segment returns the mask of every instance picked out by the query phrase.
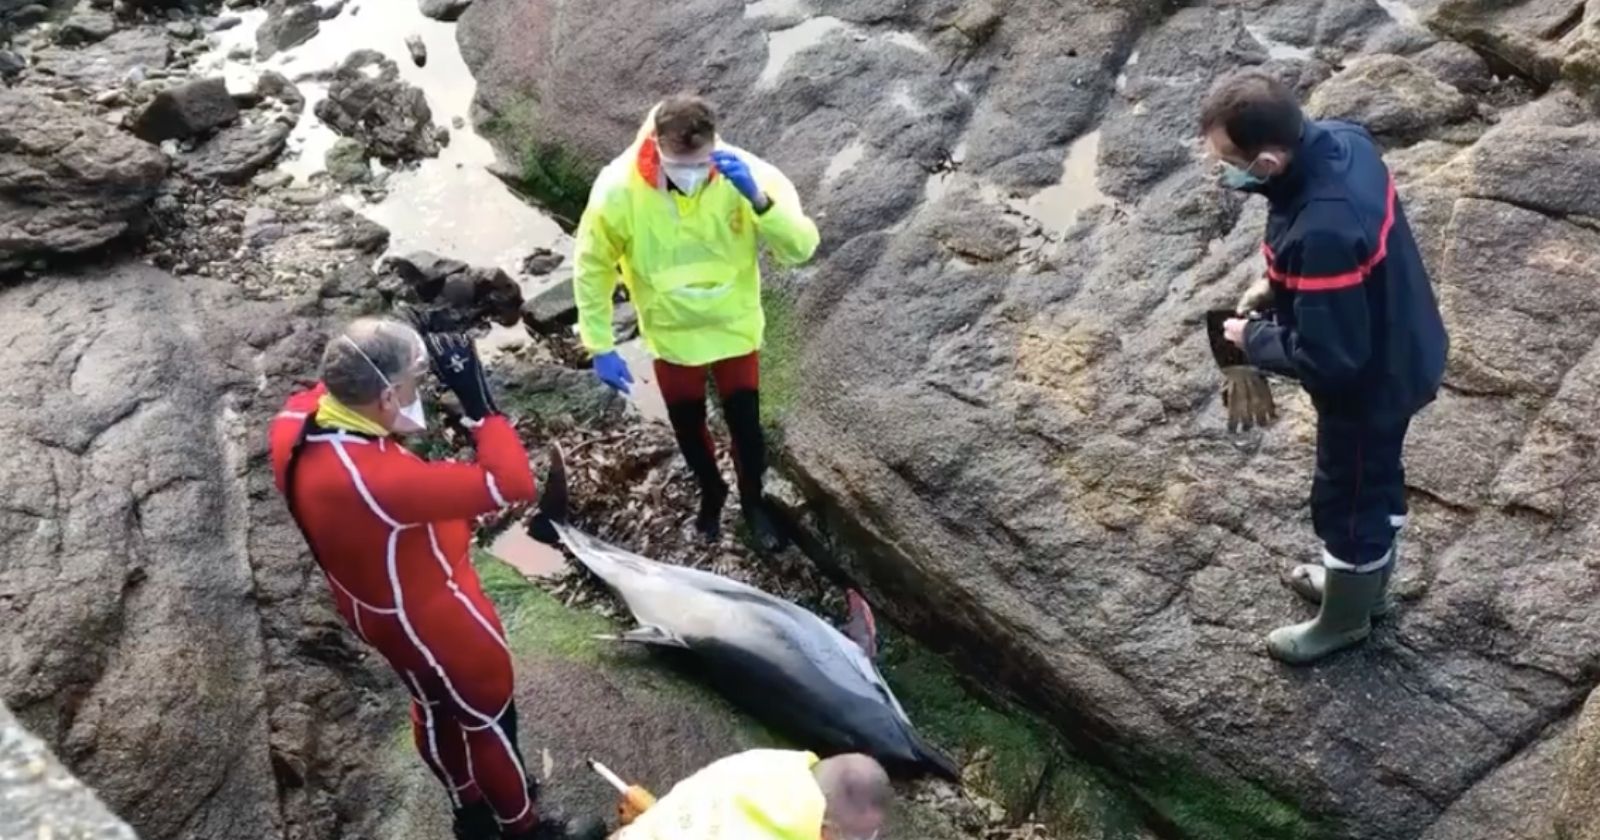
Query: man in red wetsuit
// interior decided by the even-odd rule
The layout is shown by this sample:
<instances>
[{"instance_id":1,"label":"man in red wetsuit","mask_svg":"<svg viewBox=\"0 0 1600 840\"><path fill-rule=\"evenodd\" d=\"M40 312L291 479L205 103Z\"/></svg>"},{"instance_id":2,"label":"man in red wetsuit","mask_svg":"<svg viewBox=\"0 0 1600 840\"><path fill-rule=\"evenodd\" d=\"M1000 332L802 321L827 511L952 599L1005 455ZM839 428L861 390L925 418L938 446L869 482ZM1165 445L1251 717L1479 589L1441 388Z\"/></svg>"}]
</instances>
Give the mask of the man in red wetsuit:
<instances>
[{"instance_id":1,"label":"man in red wetsuit","mask_svg":"<svg viewBox=\"0 0 1600 840\"><path fill-rule=\"evenodd\" d=\"M455 810L455 835L462 840L533 839L601 836L598 823L579 829L539 808L537 782L527 774L518 746L512 662L498 614L483 593L468 554L475 517L535 498L535 484L527 455L513 426L497 412L471 341L461 334L424 334L397 320L359 319L327 345L322 362L322 382L291 397L270 426L271 457L277 483L330 586L337 609L354 632L386 658L411 694L414 737L425 762L447 787ZM429 365L456 395L476 439L477 463L422 461L393 437L426 428L418 389Z\"/></svg>"}]
</instances>

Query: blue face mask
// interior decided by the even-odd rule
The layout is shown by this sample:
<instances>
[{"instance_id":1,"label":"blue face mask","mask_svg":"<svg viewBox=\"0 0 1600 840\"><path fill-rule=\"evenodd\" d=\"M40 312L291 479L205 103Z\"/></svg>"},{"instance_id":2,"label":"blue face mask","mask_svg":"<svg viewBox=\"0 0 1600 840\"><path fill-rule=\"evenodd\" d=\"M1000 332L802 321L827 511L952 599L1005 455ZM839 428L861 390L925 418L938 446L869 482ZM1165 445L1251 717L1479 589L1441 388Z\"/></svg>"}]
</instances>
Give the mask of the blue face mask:
<instances>
[{"instance_id":1,"label":"blue face mask","mask_svg":"<svg viewBox=\"0 0 1600 840\"><path fill-rule=\"evenodd\" d=\"M1261 158L1260 156L1247 167L1241 167L1226 161L1221 162L1217 180L1222 186L1236 190L1246 190L1263 186L1267 181L1267 177L1257 175L1250 171Z\"/></svg>"},{"instance_id":2,"label":"blue face mask","mask_svg":"<svg viewBox=\"0 0 1600 840\"><path fill-rule=\"evenodd\" d=\"M1266 179L1251 173L1247 170L1230 163L1223 162L1218 178L1220 184L1225 187L1236 190L1243 190L1261 186L1265 183Z\"/></svg>"}]
</instances>

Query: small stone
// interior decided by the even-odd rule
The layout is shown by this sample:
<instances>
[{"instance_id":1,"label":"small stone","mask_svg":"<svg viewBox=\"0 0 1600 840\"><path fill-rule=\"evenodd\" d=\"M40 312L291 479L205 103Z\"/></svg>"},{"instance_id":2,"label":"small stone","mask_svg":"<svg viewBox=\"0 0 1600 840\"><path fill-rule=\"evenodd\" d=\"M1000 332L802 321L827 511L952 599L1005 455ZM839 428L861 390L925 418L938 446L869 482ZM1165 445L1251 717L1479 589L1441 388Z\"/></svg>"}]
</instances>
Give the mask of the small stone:
<instances>
[{"instance_id":1,"label":"small stone","mask_svg":"<svg viewBox=\"0 0 1600 840\"><path fill-rule=\"evenodd\" d=\"M549 249L540 247L535 249L533 253L523 260L522 269L523 273L530 276L541 276L549 274L561 265L564 260L563 256Z\"/></svg>"},{"instance_id":2,"label":"small stone","mask_svg":"<svg viewBox=\"0 0 1600 840\"><path fill-rule=\"evenodd\" d=\"M323 21L331 20L339 16L344 9L346 0L331 0L331 2L326 2L318 5L318 10L319 18Z\"/></svg>"},{"instance_id":3,"label":"small stone","mask_svg":"<svg viewBox=\"0 0 1600 840\"><path fill-rule=\"evenodd\" d=\"M111 15L99 12L88 11L75 14L56 32L55 39L57 43L69 46L78 46L96 43L105 39L115 32L116 26Z\"/></svg>"},{"instance_id":4,"label":"small stone","mask_svg":"<svg viewBox=\"0 0 1600 840\"><path fill-rule=\"evenodd\" d=\"M167 23L165 28L169 35L184 40L189 40L194 39L199 34L196 26L192 21L184 20Z\"/></svg>"},{"instance_id":5,"label":"small stone","mask_svg":"<svg viewBox=\"0 0 1600 840\"><path fill-rule=\"evenodd\" d=\"M471 4L473 0L421 0L420 7L423 15L436 20L451 22L458 20Z\"/></svg>"},{"instance_id":6,"label":"small stone","mask_svg":"<svg viewBox=\"0 0 1600 840\"><path fill-rule=\"evenodd\" d=\"M434 135L437 143L440 147L447 147L451 139L451 135L448 128L442 126L437 128Z\"/></svg>"},{"instance_id":7,"label":"small stone","mask_svg":"<svg viewBox=\"0 0 1600 840\"><path fill-rule=\"evenodd\" d=\"M293 182L293 175L279 170L274 170L256 175L251 182L255 188L265 191L270 191L280 189L287 186Z\"/></svg>"},{"instance_id":8,"label":"small stone","mask_svg":"<svg viewBox=\"0 0 1600 840\"><path fill-rule=\"evenodd\" d=\"M109 107L123 103L123 91L114 89L97 94L92 100L98 105Z\"/></svg>"},{"instance_id":9,"label":"small stone","mask_svg":"<svg viewBox=\"0 0 1600 840\"><path fill-rule=\"evenodd\" d=\"M414 64L418 67L425 67L428 57L427 49L425 44L419 35L411 35L406 38L405 42Z\"/></svg>"},{"instance_id":10,"label":"small stone","mask_svg":"<svg viewBox=\"0 0 1600 840\"><path fill-rule=\"evenodd\" d=\"M22 28L29 27L41 23L49 17L49 11L47 7L39 5L30 5L22 8L13 13L11 17L11 22L14 26Z\"/></svg>"},{"instance_id":11,"label":"small stone","mask_svg":"<svg viewBox=\"0 0 1600 840\"><path fill-rule=\"evenodd\" d=\"M211 22L208 28L212 32L221 32L229 30L239 26L242 22L242 18L235 15L224 15Z\"/></svg>"},{"instance_id":12,"label":"small stone","mask_svg":"<svg viewBox=\"0 0 1600 840\"><path fill-rule=\"evenodd\" d=\"M367 161L366 150L362 144L348 138L339 138L325 155L325 164L328 174L337 182L344 184L354 184L369 181L371 177L371 169Z\"/></svg>"},{"instance_id":13,"label":"small stone","mask_svg":"<svg viewBox=\"0 0 1600 840\"><path fill-rule=\"evenodd\" d=\"M464 118L458 115L452 118L451 125L456 130L463 130L466 126L466 122Z\"/></svg>"},{"instance_id":14,"label":"small stone","mask_svg":"<svg viewBox=\"0 0 1600 840\"><path fill-rule=\"evenodd\" d=\"M261 248L284 237L287 232L285 226L280 222L278 212L269 208L256 206L251 208L246 212L243 224L242 235L245 244L252 248Z\"/></svg>"},{"instance_id":15,"label":"small stone","mask_svg":"<svg viewBox=\"0 0 1600 840\"><path fill-rule=\"evenodd\" d=\"M0 50L0 78L10 79L21 73L27 66L26 60L15 52L7 50Z\"/></svg>"}]
</instances>

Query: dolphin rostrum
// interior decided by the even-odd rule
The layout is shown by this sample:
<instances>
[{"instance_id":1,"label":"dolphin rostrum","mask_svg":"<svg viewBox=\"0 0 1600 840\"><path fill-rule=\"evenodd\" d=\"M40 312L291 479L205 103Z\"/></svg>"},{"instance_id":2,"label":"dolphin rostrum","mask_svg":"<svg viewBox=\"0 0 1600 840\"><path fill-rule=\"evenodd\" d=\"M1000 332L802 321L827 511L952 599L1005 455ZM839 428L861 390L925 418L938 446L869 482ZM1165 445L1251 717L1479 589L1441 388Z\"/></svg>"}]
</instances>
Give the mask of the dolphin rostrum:
<instances>
[{"instance_id":1,"label":"dolphin rostrum","mask_svg":"<svg viewBox=\"0 0 1600 840\"><path fill-rule=\"evenodd\" d=\"M800 739L800 746L827 753L857 751L869 754L893 769L908 772L930 772L957 781L961 774L955 762L919 737L904 710L863 648L809 610L742 583L705 571L653 561L604 542L566 523L566 469L559 449L552 446L550 470L533 533L558 537L580 562L620 596L639 624L619 637L625 641L686 651L700 664L714 686L736 704L770 726Z\"/></svg>"}]
</instances>

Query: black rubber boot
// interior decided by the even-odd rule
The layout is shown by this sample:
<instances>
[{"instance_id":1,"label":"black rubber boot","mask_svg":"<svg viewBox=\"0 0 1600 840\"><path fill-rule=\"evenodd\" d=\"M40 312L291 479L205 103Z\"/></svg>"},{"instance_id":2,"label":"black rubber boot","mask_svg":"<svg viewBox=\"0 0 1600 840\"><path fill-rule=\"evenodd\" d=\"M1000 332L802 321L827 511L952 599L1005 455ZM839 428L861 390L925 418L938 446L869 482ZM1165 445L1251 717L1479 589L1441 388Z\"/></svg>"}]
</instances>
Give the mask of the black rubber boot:
<instances>
[{"instance_id":1,"label":"black rubber boot","mask_svg":"<svg viewBox=\"0 0 1600 840\"><path fill-rule=\"evenodd\" d=\"M666 408L681 453L700 487L700 506L695 523L696 530L709 542L716 542L720 537L721 515L729 490L718 469L714 452L710 447L706 425L707 407L704 399L671 404Z\"/></svg>"},{"instance_id":2,"label":"black rubber boot","mask_svg":"<svg viewBox=\"0 0 1600 840\"><path fill-rule=\"evenodd\" d=\"M499 836L499 829L493 810L486 801L482 800L454 809L453 834L456 840L496 840Z\"/></svg>"},{"instance_id":3,"label":"black rubber boot","mask_svg":"<svg viewBox=\"0 0 1600 840\"><path fill-rule=\"evenodd\" d=\"M774 553L786 547L787 541L775 524L765 504L763 486L766 469L766 456L764 434L760 420L759 391L738 391L723 398L723 408L733 446L738 475L742 514L756 549L764 553Z\"/></svg>"}]
</instances>

